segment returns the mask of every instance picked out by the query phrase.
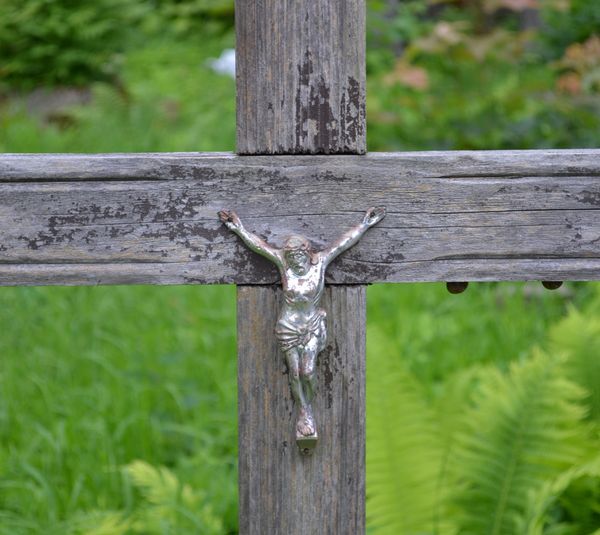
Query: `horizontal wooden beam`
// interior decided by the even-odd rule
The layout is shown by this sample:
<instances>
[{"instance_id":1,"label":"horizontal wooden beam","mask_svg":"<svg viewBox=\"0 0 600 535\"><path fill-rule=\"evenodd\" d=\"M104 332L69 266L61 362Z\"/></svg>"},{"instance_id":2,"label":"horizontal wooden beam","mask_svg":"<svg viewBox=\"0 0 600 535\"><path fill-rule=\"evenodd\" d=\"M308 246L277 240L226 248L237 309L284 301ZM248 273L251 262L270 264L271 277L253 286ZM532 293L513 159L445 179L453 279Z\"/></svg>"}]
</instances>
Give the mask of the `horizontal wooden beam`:
<instances>
[{"instance_id":1,"label":"horizontal wooden beam","mask_svg":"<svg viewBox=\"0 0 600 535\"><path fill-rule=\"evenodd\" d=\"M319 248L361 219L363 210L375 204L387 207L388 217L331 266L328 282L337 284L457 280L600 280L600 150L543 151L433 152L344 156L240 156L217 154L0 155L0 285L84 284L156 284L211 283L269 284L279 280L274 267L247 249L217 221L218 209L236 209L249 228L278 246L289 233L305 233Z\"/></svg>"}]
</instances>

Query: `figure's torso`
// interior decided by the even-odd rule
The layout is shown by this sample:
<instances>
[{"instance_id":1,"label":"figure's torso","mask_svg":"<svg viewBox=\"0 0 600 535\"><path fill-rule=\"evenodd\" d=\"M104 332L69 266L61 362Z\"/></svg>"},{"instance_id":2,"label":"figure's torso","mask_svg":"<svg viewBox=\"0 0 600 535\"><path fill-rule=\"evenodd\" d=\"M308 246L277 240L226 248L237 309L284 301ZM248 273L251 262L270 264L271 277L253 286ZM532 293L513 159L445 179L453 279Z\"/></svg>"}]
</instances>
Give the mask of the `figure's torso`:
<instances>
[{"instance_id":1,"label":"figure's torso","mask_svg":"<svg viewBox=\"0 0 600 535\"><path fill-rule=\"evenodd\" d=\"M288 269L282 273L282 283L284 295L284 301L276 328L276 334L281 347L285 351L298 347L306 349L312 344L316 343L316 348L319 353L324 347L326 339L325 311L318 306L324 290L324 283L325 267L323 262L319 259L318 263L311 266L305 274L299 275Z\"/></svg>"},{"instance_id":2,"label":"figure's torso","mask_svg":"<svg viewBox=\"0 0 600 535\"><path fill-rule=\"evenodd\" d=\"M305 275L298 275L288 268L282 274L282 283L284 295L284 305L281 316L285 317L289 320L302 323L308 321L316 313L318 304L324 290L324 279L325 271L323 262L319 261L317 264L311 265Z\"/></svg>"}]
</instances>

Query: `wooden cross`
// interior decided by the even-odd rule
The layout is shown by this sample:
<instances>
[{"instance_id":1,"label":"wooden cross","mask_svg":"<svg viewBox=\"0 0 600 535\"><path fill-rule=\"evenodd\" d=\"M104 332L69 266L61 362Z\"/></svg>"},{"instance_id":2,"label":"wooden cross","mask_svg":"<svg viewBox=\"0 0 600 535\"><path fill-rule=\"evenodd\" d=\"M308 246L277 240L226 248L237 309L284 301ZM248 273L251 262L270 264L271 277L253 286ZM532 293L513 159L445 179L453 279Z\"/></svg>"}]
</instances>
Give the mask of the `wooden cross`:
<instances>
[{"instance_id":1,"label":"wooden cross","mask_svg":"<svg viewBox=\"0 0 600 535\"><path fill-rule=\"evenodd\" d=\"M237 155L225 154L0 155L0 283L6 285L185 284L237 283L238 289L240 533L246 534L327 534L354 535L364 533L365 408L365 284L377 282L527 280L600 280L600 150L469 152L434 152L366 155L365 88L365 0L317 0L306 2L283 0L237 0ZM388 217L331 266L324 305L328 313L328 346L319 358L319 391L314 404L320 432L318 447L310 458L299 454L294 443L294 413L283 361L273 334L279 303L278 275L273 265L248 250L219 223L217 211L227 206L236 210L260 235L277 244L290 232L300 232L324 244L356 221L367 207L385 205Z\"/></svg>"}]
</instances>

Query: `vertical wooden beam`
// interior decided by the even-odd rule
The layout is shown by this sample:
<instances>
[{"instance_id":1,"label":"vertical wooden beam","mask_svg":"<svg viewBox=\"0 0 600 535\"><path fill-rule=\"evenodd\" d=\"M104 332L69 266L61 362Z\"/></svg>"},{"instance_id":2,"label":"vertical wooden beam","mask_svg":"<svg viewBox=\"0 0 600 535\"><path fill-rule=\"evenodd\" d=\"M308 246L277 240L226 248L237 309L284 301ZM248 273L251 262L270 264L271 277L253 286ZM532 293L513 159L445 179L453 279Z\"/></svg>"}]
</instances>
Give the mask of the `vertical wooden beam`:
<instances>
[{"instance_id":1,"label":"vertical wooden beam","mask_svg":"<svg viewBox=\"0 0 600 535\"><path fill-rule=\"evenodd\" d=\"M301 455L296 445L294 431L297 414L289 393L286 367L272 332L277 318L281 291L272 287L238 287L238 357L240 512L240 533L246 535L280 534L284 535L350 534L355 535L364 533L365 358L365 286L342 286L327 289L322 303L328 312L328 345L320 356L318 375L318 394L314 401L315 416L319 432L319 441L313 455Z\"/></svg>"},{"instance_id":2,"label":"vertical wooden beam","mask_svg":"<svg viewBox=\"0 0 600 535\"><path fill-rule=\"evenodd\" d=\"M280 290L272 287L239 287L238 294L239 476L240 535L363 535L365 530L365 286L338 286L327 288L323 303L328 315L328 344L317 361L318 391L312 404L320 438L311 457L301 455L295 443L295 414L283 357L277 346L274 331L280 305ZM239 154L363 154L366 150L365 90L365 0L313 0L305 2L294 0L236 0L237 53L237 150Z\"/></svg>"},{"instance_id":3,"label":"vertical wooden beam","mask_svg":"<svg viewBox=\"0 0 600 535\"><path fill-rule=\"evenodd\" d=\"M365 101L365 0L236 0L237 45L236 52L238 88L237 97L237 150L239 154L331 154L338 153L363 154L366 150Z\"/></svg>"}]
</instances>

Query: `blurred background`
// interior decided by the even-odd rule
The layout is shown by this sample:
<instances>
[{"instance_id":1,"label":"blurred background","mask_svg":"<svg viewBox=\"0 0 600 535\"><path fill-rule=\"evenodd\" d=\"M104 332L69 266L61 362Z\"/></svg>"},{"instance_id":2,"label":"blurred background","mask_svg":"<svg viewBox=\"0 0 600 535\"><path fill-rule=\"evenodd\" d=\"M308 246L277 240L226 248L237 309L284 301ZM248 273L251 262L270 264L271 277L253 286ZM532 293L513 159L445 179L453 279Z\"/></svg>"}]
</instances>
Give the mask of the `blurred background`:
<instances>
[{"instance_id":1,"label":"blurred background","mask_svg":"<svg viewBox=\"0 0 600 535\"><path fill-rule=\"evenodd\" d=\"M233 287L0 288L0 535L236 534L237 530L235 291ZM441 284L373 286L368 289L367 508L369 534L589 535L600 534L600 289L597 283L569 283L550 293L538 283L472 284L466 293L452 297ZM0 0L0 152L217 151L234 150L235 114L233 4L232 0ZM374 150L567 148L600 146L600 2L596 0L368 0L369 149Z\"/></svg>"}]
</instances>

